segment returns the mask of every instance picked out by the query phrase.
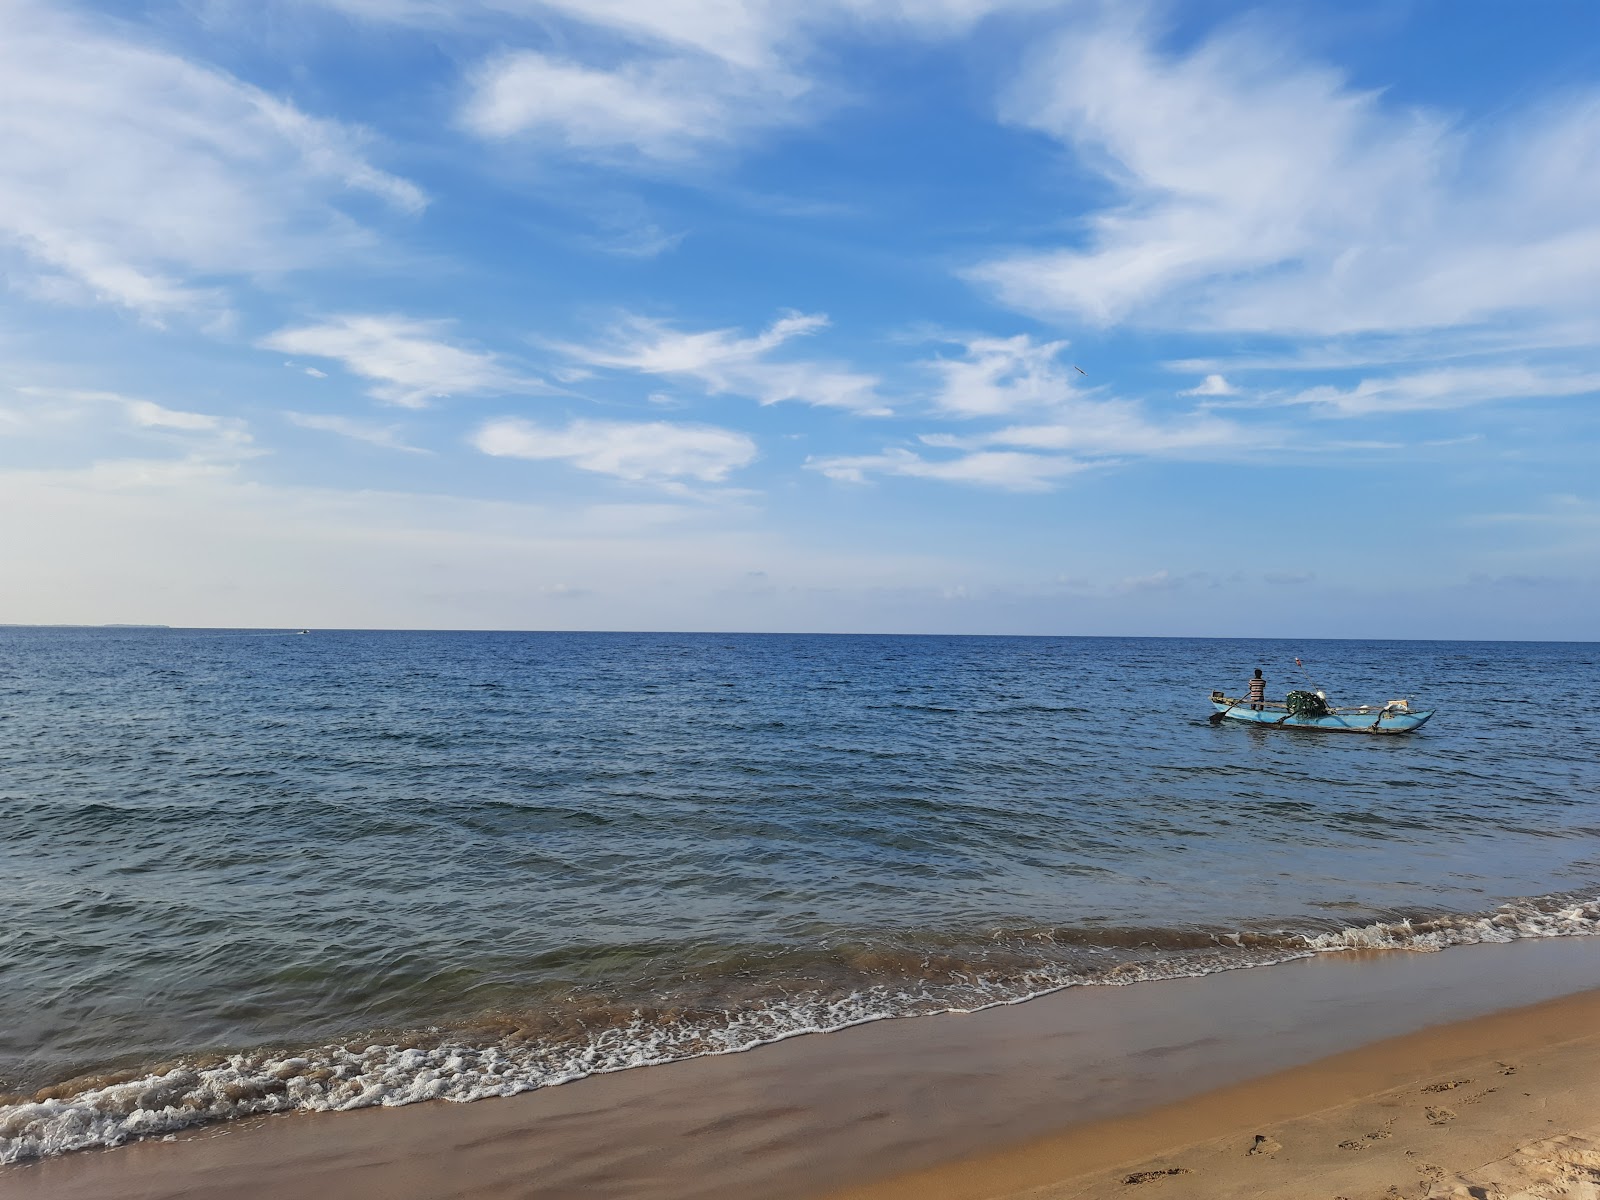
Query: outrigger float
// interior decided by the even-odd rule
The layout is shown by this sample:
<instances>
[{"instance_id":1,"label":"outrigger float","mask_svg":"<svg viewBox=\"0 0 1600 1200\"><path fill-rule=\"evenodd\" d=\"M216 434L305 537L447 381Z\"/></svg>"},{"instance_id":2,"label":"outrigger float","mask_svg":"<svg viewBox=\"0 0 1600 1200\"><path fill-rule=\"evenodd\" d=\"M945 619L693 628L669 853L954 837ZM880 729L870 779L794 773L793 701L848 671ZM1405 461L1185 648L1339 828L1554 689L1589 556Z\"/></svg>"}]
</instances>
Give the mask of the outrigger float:
<instances>
[{"instance_id":1,"label":"outrigger float","mask_svg":"<svg viewBox=\"0 0 1600 1200\"><path fill-rule=\"evenodd\" d=\"M1405 734L1421 728L1434 714L1434 710L1413 710L1406 699L1392 700L1380 706L1332 707L1316 692L1291 692L1285 701L1259 701L1254 703L1244 698L1232 698L1215 689L1210 698L1216 711L1210 719L1213 724L1225 719L1279 728L1292 728L1377 734Z\"/></svg>"}]
</instances>

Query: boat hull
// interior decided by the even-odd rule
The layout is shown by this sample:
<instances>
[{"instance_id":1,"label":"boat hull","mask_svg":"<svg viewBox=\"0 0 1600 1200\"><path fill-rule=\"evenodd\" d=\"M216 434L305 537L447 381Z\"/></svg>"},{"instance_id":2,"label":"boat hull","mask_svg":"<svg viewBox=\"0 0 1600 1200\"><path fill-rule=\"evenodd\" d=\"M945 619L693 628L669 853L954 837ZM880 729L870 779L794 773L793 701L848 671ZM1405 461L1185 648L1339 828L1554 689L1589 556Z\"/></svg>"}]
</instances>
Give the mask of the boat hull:
<instances>
[{"instance_id":1,"label":"boat hull","mask_svg":"<svg viewBox=\"0 0 1600 1200\"><path fill-rule=\"evenodd\" d=\"M1281 704L1271 705L1262 710L1251 709L1246 701L1235 704L1228 700L1212 700L1214 708L1229 720L1275 728L1310 729L1320 731L1392 735L1409 733L1421 728L1434 715L1434 711L1397 711L1374 708L1364 713L1351 711L1335 713L1320 717L1289 715Z\"/></svg>"}]
</instances>

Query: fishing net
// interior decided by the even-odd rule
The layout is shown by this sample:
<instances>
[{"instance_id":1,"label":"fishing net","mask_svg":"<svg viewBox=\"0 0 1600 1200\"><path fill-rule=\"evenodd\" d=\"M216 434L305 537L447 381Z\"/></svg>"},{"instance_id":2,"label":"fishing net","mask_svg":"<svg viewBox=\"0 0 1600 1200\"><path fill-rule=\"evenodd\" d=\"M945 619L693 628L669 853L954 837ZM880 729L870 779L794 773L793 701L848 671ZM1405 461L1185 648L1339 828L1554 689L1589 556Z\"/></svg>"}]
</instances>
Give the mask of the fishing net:
<instances>
[{"instance_id":1,"label":"fishing net","mask_svg":"<svg viewBox=\"0 0 1600 1200\"><path fill-rule=\"evenodd\" d=\"M1299 690L1288 692L1286 699L1286 706L1291 716L1317 717L1328 716L1329 709L1325 699L1314 692Z\"/></svg>"}]
</instances>

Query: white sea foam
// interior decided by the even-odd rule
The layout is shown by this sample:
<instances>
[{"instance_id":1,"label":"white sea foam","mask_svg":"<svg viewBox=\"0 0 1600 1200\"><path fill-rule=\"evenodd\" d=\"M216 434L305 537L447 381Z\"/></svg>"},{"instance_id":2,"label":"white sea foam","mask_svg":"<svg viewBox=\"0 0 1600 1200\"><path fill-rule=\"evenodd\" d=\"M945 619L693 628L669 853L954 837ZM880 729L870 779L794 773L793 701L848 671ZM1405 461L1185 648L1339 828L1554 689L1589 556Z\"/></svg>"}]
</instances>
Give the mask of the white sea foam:
<instances>
[{"instance_id":1,"label":"white sea foam","mask_svg":"<svg viewBox=\"0 0 1600 1200\"><path fill-rule=\"evenodd\" d=\"M1558 903L1547 900L1522 900L1508 903L1487 914L1441 916L1417 921L1404 920L1341 930L1307 939L1310 946L1319 953L1356 949L1396 949L1435 951L1462 944L1511 942L1518 939L1592 935L1600 932L1600 900Z\"/></svg>"},{"instance_id":2,"label":"white sea foam","mask_svg":"<svg viewBox=\"0 0 1600 1200\"><path fill-rule=\"evenodd\" d=\"M1288 936L1251 950L1244 935L1220 942L1214 951L1123 964L1093 975L1049 964L1003 983L969 979L956 1000L948 993L873 986L843 997L796 996L712 1020L652 1023L641 1018L600 1031L584 1044L462 1044L442 1036L434 1045L329 1046L295 1055L237 1054L210 1064L183 1065L132 1080L88 1087L72 1095L0 1106L0 1164L87 1148L108 1147L205 1123L259 1114L397 1106L433 1099L463 1102L524 1092L598 1074L716 1054L735 1053L794 1036L832 1031L890 1017L979 1009L1018 1002L1080 984L1117 985L1277 963L1322 953L1371 948L1435 951L1462 944L1600 934L1600 900L1545 899L1509 902L1490 913L1396 921L1302 937Z\"/></svg>"}]
</instances>

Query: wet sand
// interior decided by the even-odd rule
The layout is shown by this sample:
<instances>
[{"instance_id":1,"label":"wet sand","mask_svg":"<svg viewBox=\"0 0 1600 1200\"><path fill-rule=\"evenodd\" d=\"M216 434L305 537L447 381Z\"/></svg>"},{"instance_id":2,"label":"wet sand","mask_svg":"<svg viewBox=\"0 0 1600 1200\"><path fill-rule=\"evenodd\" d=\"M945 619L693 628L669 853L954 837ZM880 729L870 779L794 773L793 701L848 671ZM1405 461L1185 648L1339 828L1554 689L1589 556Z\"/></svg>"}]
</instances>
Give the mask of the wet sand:
<instances>
[{"instance_id":1,"label":"wet sand","mask_svg":"<svg viewBox=\"0 0 1600 1200\"><path fill-rule=\"evenodd\" d=\"M1396 952L1338 955L1187 980L1077 989L985 1013L887 1021L727 1056L602 1076L505 1100L267 1118L0 1170L0 1195L10 1199L338 1196L369 1198L515 1197L655 1200L734 1196L794 1200L842 1192L858 1199L1133 1196L1349 1196L1420 1195L1472 1170L1568 1170L1527 1164L1588 1153L1578 1141L1506 1159L1519 1145L1600 1126L1600 994L1574 995L1600 987L1600 939L1563 939L1456 948L1439 954Z\"/></svg>"}]
</instances>

